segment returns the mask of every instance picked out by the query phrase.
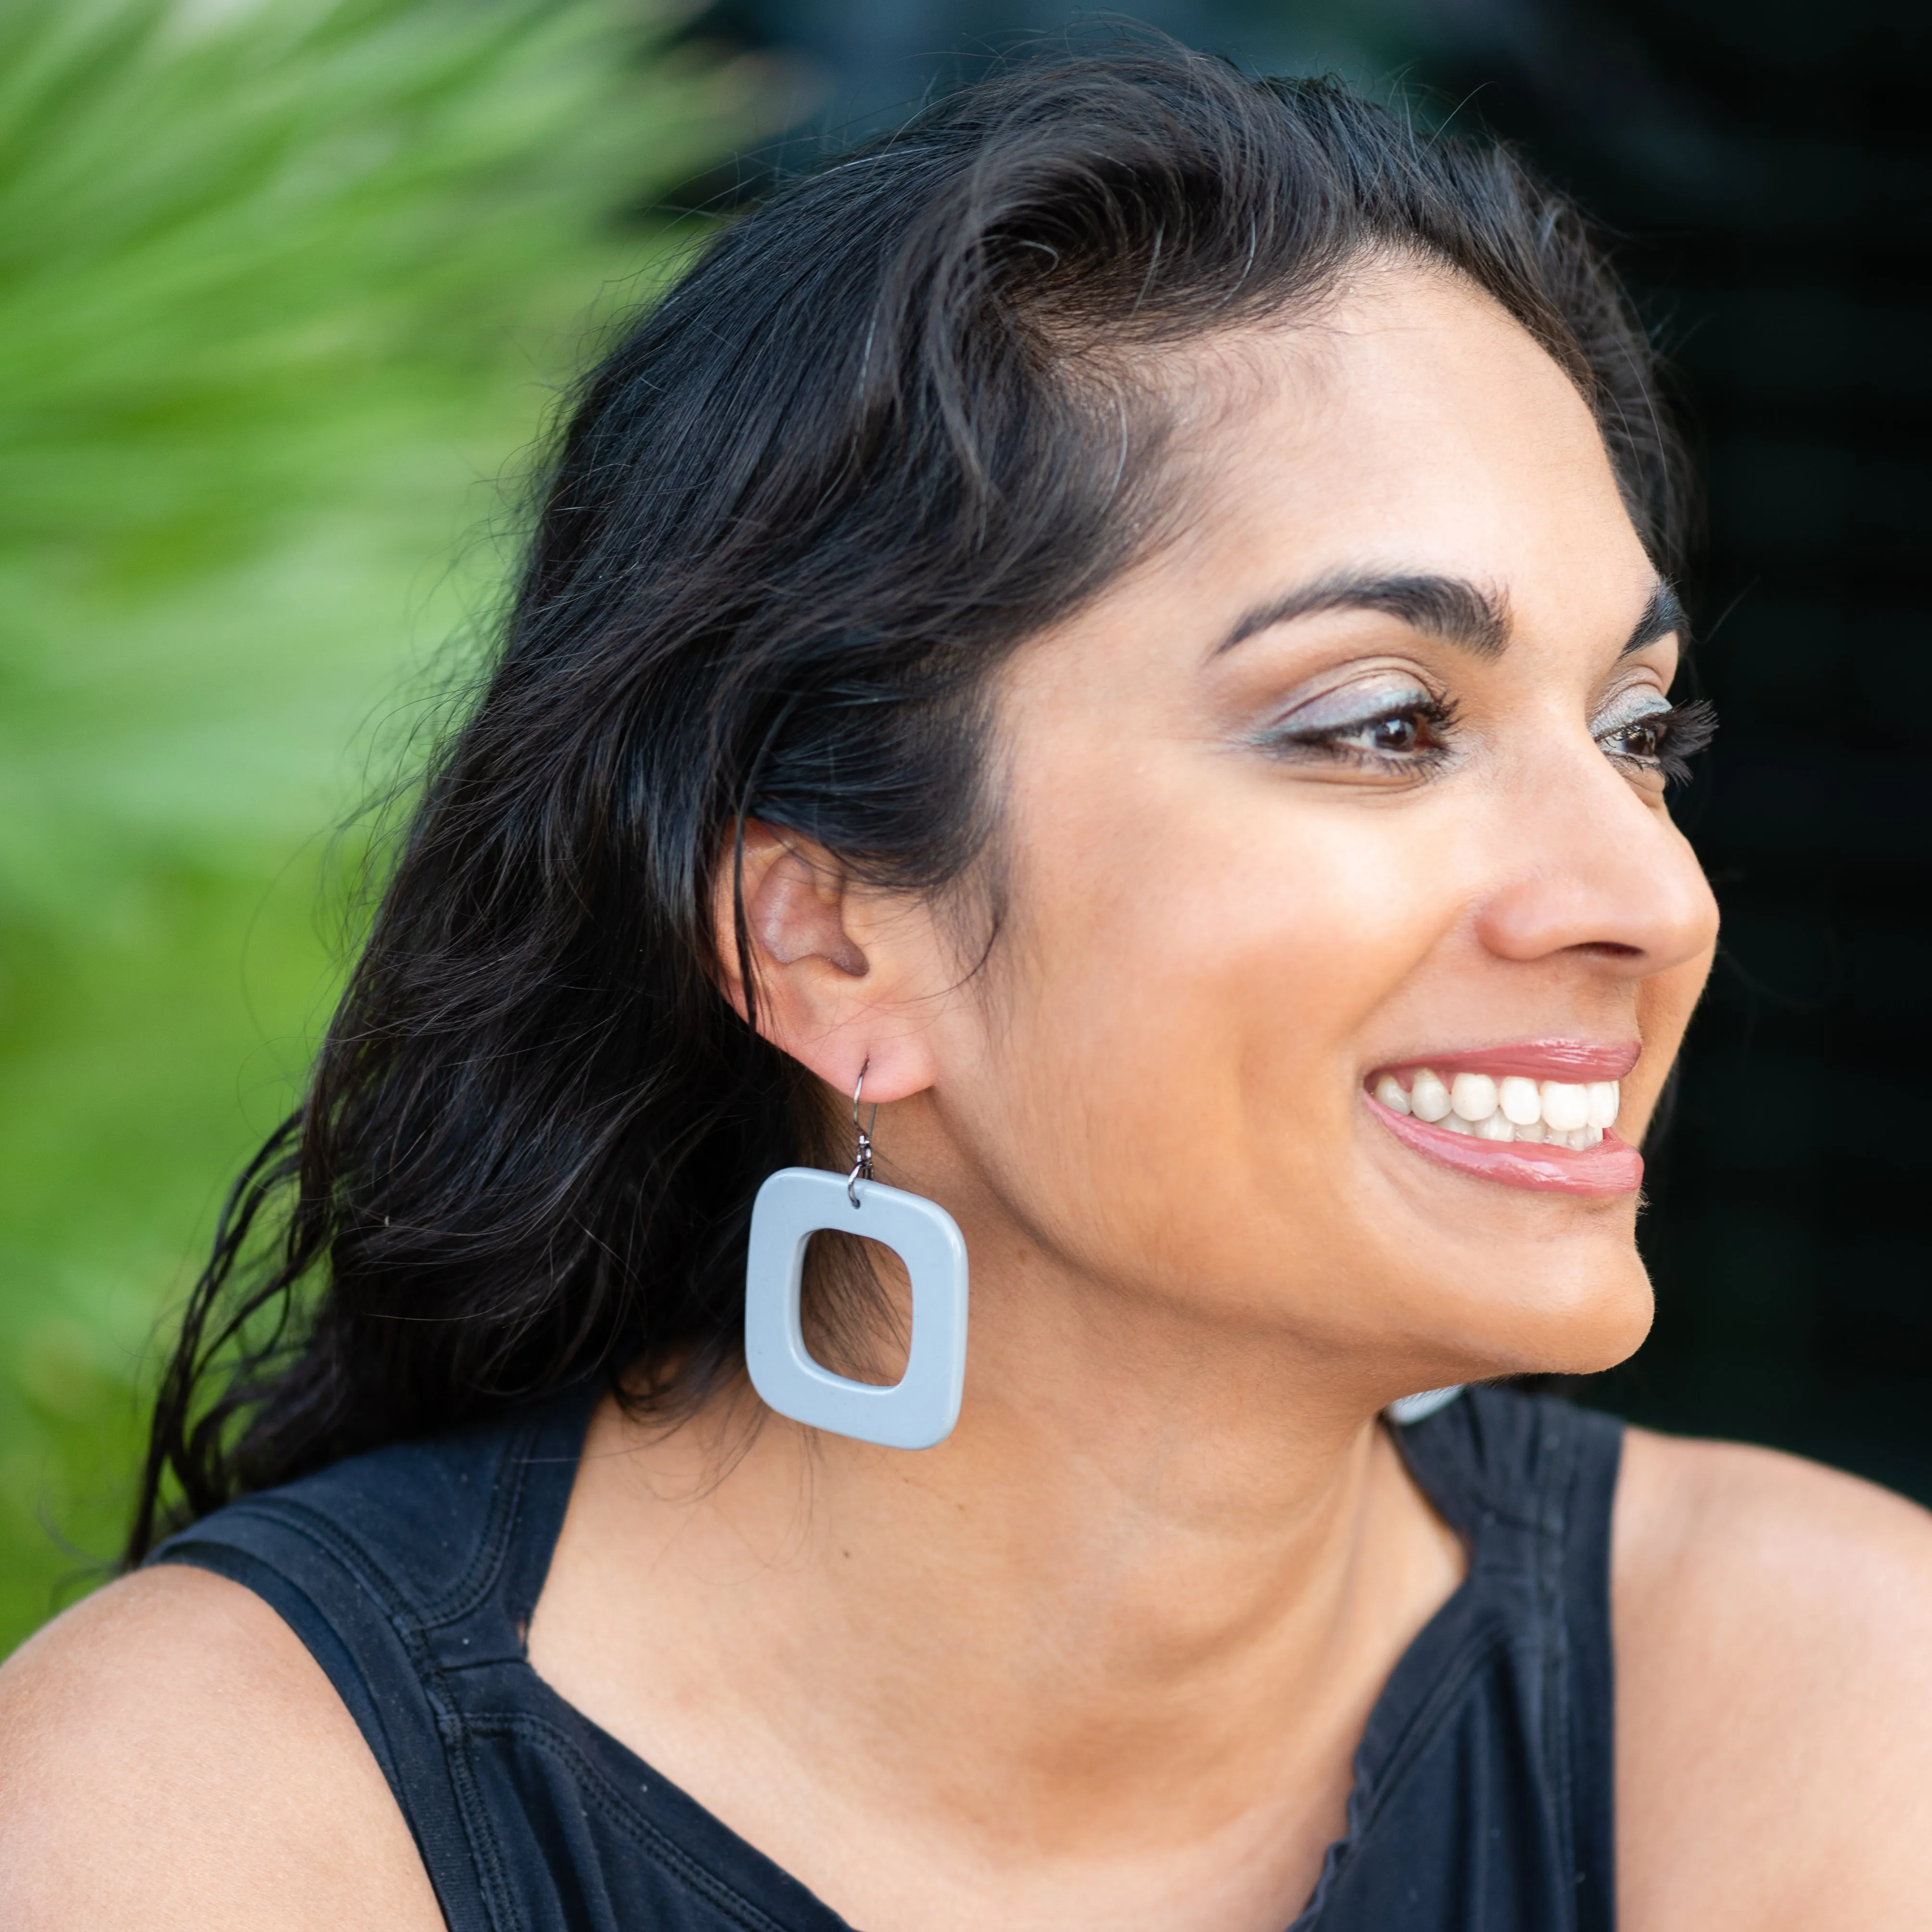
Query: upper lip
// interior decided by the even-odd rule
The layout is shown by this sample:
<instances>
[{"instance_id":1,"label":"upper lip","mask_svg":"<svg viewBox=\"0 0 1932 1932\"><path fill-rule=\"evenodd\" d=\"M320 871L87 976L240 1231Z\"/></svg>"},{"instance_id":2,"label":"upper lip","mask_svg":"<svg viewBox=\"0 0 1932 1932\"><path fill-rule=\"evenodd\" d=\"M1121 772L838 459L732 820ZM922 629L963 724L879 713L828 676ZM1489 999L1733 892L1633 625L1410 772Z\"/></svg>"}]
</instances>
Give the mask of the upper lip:
<instances>
[{"instance_id":1,"label":"upper lip","mask_svg":"<svg viewBox=\"0 0 1932 1932\"><path fill-rule=\"evenodd\" d=\"M1622 1079L1630 1073L1641 1054L1641 1041L1601 1042L1574 1038L1552 1037L1484 1047L1423 1053L1378 1064L1370 1077L1426 1067L1447 1076L1462 1070L1574 1083Z\"/></svg>"}]
</instances>

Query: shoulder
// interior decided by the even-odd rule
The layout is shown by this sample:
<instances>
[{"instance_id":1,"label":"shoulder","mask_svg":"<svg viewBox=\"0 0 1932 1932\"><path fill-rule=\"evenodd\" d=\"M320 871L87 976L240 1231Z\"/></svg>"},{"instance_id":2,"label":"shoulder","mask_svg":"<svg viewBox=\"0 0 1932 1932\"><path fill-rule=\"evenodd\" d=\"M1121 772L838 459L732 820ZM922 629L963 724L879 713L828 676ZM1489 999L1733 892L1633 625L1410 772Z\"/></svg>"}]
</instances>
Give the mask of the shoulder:
<instances>
[{"instance_id":1,"label":"shoulder","mask_svg":"<svg viewBox=\"0 0 1932 1932\"><path fill-rule=\"evenodd\" d=\"M1620 1891L1631 1932L1800 1923L1882 1929L1920 1924L1932 1870L1932 1517L1911 1502L1856 1478L1768 1450L1671 1439L1633 1429L1628 1436L1612 1540L1617 1657Z\"/></svg>"},{"instance_id":2,"label":"shoulder","mask_svg":"<svg viewBox=\"0 0 1932 1932\"><path fill-rule=\"evenodd\" d=\"M429 1932L444 1923L405 1822L355 1722L301 1641L266 1603L241 1586L200 1570L166 1564L116 1581L56 1620L0 1666L0 1923L45 1932L110 1924L278 1932L364 1924Z\"/></svg>"}]
</instances>

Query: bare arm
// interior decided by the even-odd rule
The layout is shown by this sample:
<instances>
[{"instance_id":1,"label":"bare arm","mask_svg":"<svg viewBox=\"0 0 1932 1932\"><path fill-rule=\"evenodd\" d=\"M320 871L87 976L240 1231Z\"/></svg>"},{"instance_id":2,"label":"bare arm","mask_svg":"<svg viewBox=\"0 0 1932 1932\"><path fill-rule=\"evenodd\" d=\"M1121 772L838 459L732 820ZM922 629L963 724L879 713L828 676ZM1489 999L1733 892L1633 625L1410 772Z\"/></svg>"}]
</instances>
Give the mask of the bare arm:
<instances>
[{"instance_id":1,"label":"bare arm","mask_svg":"<svg viewBox=\"0 0 1932 1932\"><path fill-rule=\"evenodd\" d=\"M1932 1516L1904 1500L1850 1477L1760 1449L1675 1441L1632 1430L1617 1505L1615 1549L1621 1918L1628 1932L1905 1931L1932 1923Z\"/></svg>"},{"instance_id":2,"label":"bare arm","mask_svg":"<svg viewBox=\"0 0 1932 1932\"><path fill-rule=\"evenodd\" d=\"M165 1567L118 1581L58 1618L0 1667L0 1922L14 1932L91 1932L105 1926L138 1926L158 1932L440 1932L444 1923L405 1821L356 1725L305 1647L265 1603L239 1586L203 1571Z\"/></svg>"}]
</instances>

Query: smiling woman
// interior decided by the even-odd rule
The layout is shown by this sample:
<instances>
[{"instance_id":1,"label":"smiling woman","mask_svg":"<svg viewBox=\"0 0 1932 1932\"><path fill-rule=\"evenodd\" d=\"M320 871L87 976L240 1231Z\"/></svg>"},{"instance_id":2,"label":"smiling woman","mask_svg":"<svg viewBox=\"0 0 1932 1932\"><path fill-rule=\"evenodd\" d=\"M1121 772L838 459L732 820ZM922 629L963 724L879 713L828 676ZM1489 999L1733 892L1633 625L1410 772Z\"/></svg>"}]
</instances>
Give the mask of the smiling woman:
<instances>
[{"instance_id":1,"label":"smiling woman","mask_svg":"<svg viewBox=\"0 0 1932 1932\"><path fill-rule=\"evenodd\" d=\"M1907 1504L1760 1452L1672 1442L1488 1382L1606 1366L1642 1342L1652 1301L1634 1238L1644 1135L1712 957L1715 906L1665 799L1712 721L1670 696L1685 627L1669 584L1675 502L1643 346L1576 217L1492 148L1428 144L1329 86L1262 83L1154 44L1105 59L1025 66L933 109L887 145L792 185L724 234L584 387L494 676L439 765L301 1113L244 1179L163 1394L133 1574L52 1627L7 1667L0 1893L14 1922L416 1927L1130 1928L1152 1932L1912 1925L1932 1874L1932 1529ZM915 1384L934 1392L921 1430L880 1426Z\"/></svg>"}]
</instances>

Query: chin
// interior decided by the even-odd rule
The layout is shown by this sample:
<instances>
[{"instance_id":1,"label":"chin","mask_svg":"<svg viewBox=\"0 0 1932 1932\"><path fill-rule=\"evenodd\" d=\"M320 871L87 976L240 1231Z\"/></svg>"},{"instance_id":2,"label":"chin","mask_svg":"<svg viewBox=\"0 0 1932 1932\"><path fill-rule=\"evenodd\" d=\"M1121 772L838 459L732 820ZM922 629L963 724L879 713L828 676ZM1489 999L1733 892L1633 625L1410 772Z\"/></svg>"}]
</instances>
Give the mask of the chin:
<instances>
[{"instance_id":1,"label":"chin","mask_svg":"<svg viewBox=\"0 0 1932 1932\"><path fill-rule=\"evenodd\" d=\"M1618 1269L1593 1272L1588 1280L1564 1285L1565 1292L1528 1311L1518 1346L1526 1358L1514 1372L1586 1375L1600 1372L1625 1361L1641 1347L1654 1322L1655 1298L1642 1264L1632 1254Z\"/></svg>"},{"instance_id":2,"label":"chin","mask_svg":"<svg viewBox=\"0 0 1932 1932\"><path fill-rule=\"evenodd\" d=\"M1453 1333L1442 1336L1462 1366L1442 1380L1472 1381L1522 1374L1592 1375L1612 1368L1634 1355L1646 1337L1654 1316L1654 1295L1648 1276L1633 1252L1616 1262L1555 1274L1504 1301L1486 1299L1457 1309Z\"/></svg>"}]
</instances>

